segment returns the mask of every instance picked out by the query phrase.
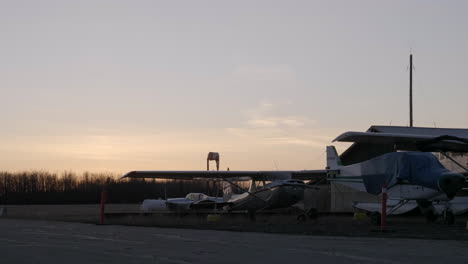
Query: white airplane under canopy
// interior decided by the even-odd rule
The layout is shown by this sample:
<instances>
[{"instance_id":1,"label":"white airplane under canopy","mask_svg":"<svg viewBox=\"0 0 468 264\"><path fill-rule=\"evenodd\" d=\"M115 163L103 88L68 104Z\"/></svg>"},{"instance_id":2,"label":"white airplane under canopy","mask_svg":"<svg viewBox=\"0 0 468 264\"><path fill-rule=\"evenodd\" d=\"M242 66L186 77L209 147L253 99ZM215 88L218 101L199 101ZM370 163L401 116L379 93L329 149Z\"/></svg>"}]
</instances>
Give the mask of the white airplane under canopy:
<instances>
[{"instance_id":1,"label":"white airplane under canopy","mask_svg":"<svg viewBox=\"0 0 468 264\"><path fill-rule=\"evenodd\" d=\"M347 132L337 137L334 141L355 143L342 156L350 158L349 153L357 153L370 150L360 157L348 159L347 164L343 163L333 146L327 147L327 163L329 171L329 180L355 189L373 194L380 194L383 187L388 188L389 199L394 200L389 209L388 214L395 212L410 201L415 201L429 220L436 220L437 212L433 204L443 202L445 207L443 214L448 218L447 223L453 223L453 213L451 207L451 201L464 185L466 180L464 174L448 171L431 152L440 152L463 169L465 176L468 171L465 167L448 156L445 152L468 152L468 137L464 137L452 135L436 135L403 133ZM367 205L356 203L355 208L366 209ZM406 128L410 133L412 128ZM423 128L417 128L420 132ZM375 208L374 205L367 208Z\"/></svg>"}]
</instances>

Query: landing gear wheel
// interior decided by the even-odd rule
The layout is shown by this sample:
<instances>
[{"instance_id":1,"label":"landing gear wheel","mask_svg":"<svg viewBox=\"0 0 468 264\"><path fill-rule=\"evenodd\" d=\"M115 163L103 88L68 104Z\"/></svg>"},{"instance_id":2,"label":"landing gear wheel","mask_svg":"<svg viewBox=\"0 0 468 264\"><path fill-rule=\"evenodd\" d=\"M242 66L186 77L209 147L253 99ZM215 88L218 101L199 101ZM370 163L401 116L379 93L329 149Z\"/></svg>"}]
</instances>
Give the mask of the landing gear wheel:
<instances>
[{"instance_id":1,"label":"landing gear wheel","mask_svg":"<svg viewBox=\"0 0 468 264\"><path fill-rule=\"evenodd\" d=\"M306 213L307 217L311 219L317 219L318 217L318 210L315 208L310 208Z\"/></svg>"},{"instance_id":2,"label":"landing gear wheel","mask_svg":"<svg viewBox=\"0 0 468 264\"><path fill-rule=\"evenodd\" d=\"M297 221L300 222L304 222L306 219L306 215L304 214L299 215L297 217Z\"/></svg>"},{"instance_id":3,"label":"landing gear wheel","mask_svg":"<svg viewBox=\"0 0 468 264\"><path fill-rule=\"evenodd\" d=\"M381 214L378 212L373 212L371 213L370 214L370 219L372 224L375 225L380 225L381 223Z\"/></svg>"},{"instance_id":4,"label":"landing gear wheel","mask_svg":"<svg viewBox=\"0 0 468 264\"><path fill-rule=\"evenodd\" d=\"M255 211L251 210L248 211L249 219L253 222L257 221L256 220L256 216Z\"/></svg>"},{"instance_id":5,"label":"landing gear wheel","mask_svg":"<svg viewBox=\"0 0 468 264\"><path fill-rule=\"evenodd\" d=\"M455 221L455 217L452 211L447 211L445 214L445 222L449 225L453 225Z\"/></svg>"},{"instance_id":6,"label":"landing gear wheel","mask_svg":"<svg viewBox=\"0 0 468 264\"><path fill-rule=\"evenodd\" d=\"M430 211L428 211L425 215L426 223L432 223L436 221L438 217L431 209Z\"/></svg>"}]
</instances>

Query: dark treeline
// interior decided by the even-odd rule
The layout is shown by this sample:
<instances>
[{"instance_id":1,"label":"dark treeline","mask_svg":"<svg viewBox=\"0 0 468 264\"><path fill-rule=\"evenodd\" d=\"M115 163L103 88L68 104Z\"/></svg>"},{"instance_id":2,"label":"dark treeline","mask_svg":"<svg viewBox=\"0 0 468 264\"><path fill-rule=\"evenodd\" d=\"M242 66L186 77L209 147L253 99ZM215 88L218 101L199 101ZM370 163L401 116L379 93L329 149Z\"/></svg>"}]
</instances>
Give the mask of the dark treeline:
<instances>
[{"instance_id":1,"label":"dark treeline","mask_svg":"<svg viewBox=\"0 0 468 264\"><path fill-rule=\"evenodd\" d=\"M154 199L165 198L167 192L167 198L178 197L183 197L190 192L201 192L213 196L217 195L222 196L222 190L219 183L204 181L189 181L175 180L165 181L150 179L128 179L120 180L117 175L102 173L84 173L80 175L69 172L58 174L47 172L22 172L18 173L0 172L0 203L5 204L76 204L99 203L101 192L105 186L107 193L107 203L138 203L145 199Z\"/></svg>"}]
</instances>

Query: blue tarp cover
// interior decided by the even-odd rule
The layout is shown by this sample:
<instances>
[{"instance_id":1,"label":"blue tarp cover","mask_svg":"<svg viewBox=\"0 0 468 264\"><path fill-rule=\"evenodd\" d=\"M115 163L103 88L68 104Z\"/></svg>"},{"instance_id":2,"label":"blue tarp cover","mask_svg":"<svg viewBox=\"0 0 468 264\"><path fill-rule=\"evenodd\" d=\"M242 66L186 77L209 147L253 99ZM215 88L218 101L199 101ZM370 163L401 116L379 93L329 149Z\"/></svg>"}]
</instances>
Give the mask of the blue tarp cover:
<instances>
[{"instance_id":1,"label":"blue tarp cover","mask_svg":"<svg viewBox=\"0 0 468 264\"><path fill-rule=\"evenodd\" d=\"M361 163L361 169L364 184L368 193L376 194L380 193L384 183L386 182L388 187L390 187L400 181L407 181L412 184L419 185L439 191L438 180L441 174L449 172L432 153L416 152L392 152Z\"/></svg>"}]
</instances>

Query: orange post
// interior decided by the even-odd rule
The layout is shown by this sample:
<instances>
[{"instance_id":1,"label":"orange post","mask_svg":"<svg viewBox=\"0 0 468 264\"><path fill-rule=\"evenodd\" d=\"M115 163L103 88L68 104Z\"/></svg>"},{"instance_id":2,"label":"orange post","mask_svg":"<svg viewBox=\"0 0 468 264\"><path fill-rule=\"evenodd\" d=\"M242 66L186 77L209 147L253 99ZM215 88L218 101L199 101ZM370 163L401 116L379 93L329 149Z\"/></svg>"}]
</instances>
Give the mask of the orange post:
<instances>
[{"instance_id":1,"label":"orange post","mask_svg":"<svg viewBox=\"0 0 468 264\"><path fill-rule=\"evenodd\" d=\"M387 185L385 182L384 185L382 187L382 203L381 220L381 230L384 230L385 228L386 222L387 204Z\"/></svg>"},{"instance_id":2,"label":"orange post","mask_svg":"<svg viewBox=\"0 0 468 264\"><path fill-rule=\"evenodd\" d=\"M104 188L101 193L101 209L100 220L100 224L103 225L104 223L105 210L106 196L106 192L105 188Z\"/></svg>"}]
</instances>

